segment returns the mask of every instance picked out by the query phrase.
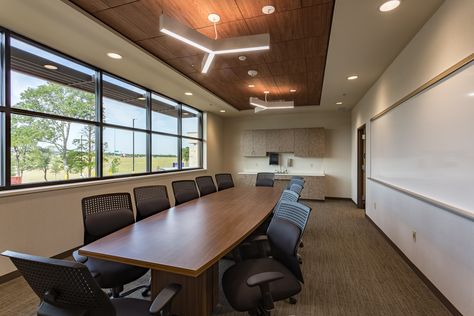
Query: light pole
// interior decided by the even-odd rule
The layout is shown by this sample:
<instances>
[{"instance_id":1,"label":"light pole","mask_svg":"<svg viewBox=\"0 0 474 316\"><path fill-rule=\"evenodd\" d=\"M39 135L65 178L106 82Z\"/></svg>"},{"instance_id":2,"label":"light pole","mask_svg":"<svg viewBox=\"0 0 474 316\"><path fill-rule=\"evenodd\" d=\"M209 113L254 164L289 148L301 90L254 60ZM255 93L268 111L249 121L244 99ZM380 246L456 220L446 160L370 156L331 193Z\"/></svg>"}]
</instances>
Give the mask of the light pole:
<instances>
[{"instance_id":1,"label":"light pole","mask_svg":"<svg viewBox=\"0 0 474 316\"><path fill-rule=\"evenodd\" d=\"M135 170L135 139L134 130L132 132L132 172L136 171ZM132 118L132 128L134 129L135 125L135 118Z\"/></svg>"}]
</instances>

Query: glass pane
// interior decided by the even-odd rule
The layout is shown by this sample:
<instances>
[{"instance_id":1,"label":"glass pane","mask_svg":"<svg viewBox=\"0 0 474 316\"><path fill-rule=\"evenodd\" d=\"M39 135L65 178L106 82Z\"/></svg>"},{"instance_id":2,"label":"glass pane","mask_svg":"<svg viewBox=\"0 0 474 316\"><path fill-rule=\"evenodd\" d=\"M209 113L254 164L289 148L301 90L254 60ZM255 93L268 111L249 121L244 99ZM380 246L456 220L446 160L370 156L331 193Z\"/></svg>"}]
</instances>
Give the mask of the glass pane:
<instances>
[{"instance_id":1,"label":"glass pane","mask_svg":"<svg viewBox=\"0 0 474 316\"><path fill-rule=\"evenodd\" d=\"M107 123L136 128L145 129L146 127L146 91L123 81L116 79L110 76L104 75L103 78L103 119L105 123Z\"/></svg>"},{"instance_id":2,"label":"glass pane","mask_svg":"<svg viewBox=\"0 0 474 316\"><path fill-rule=\"evenodd\" d=\"M89 120L96 120L95 83L95 71L45 50L14 38L11 38L11 103L13 107L25 109L33 111Z\"/></svg>"},{"instance_id":3,"label":"glass pane","mask_svg":"<svg viewBox=\"0 0 474 316\"><path fill-rule=\"evenodd\" d=\"M202 145L201 141L191 139L187 139L183 138L182 141L182 150L181 148L182 158L183 168L196 168L200 167L201 151Z\"/></svg>"},{"instance_id":4,"label":"glass pane","mask_svg":"<svg viewBox=\"0 0 474 316\"><path fill-rule=\"evenodd\" d=\"M12 114L11 119L11 185L27 183L43 182L95 177L96 173L95 168L95 159L96 155L95 144L96 126L63 121Z\"/></svg>"},{"instance_id":5,"label":"glass pane","mask_svg":"<svg viewBox=\"0 0 474 316\"><path fill-rule=\"evenodd\" d=\"M152 139L152 171L160 171L173 170L178 169L178 138L176 137L153 134Z\"/></svg>"},{"instance_id":6,"label":"glass pane","mask_svg":"<svg viewBox=\"0 0 474 316\"><path fill-rule=\"evenodd\" d=\"M178 134L178 118L179 114L178 110L179 104L169 99L160 96L152 93L152 130L155 131L173 134Z\"/></svg>"},{"instance_id":7,"label":"glass pane","mask_svg":"<svg viewBox=\"0 0 474 316\"><path fill-rule=\"evenodd\" d=\"M200 131L199 124L200 113L196 110L189 107L183 105L182 108L182 134L183 136L200 138Z\"/></svg>"},{"instance_id":8,"label":"glass pane","mask_svg":"<svg viewBox=\"0 0 474 316\"><path fill-rule=\"evenodd\" d=\"M142 173L147 171L146 162L146 133L142 132L133 131L114 128L104 128L103 133L103 176L123 174Z\"/></svg>"}]
</instances>

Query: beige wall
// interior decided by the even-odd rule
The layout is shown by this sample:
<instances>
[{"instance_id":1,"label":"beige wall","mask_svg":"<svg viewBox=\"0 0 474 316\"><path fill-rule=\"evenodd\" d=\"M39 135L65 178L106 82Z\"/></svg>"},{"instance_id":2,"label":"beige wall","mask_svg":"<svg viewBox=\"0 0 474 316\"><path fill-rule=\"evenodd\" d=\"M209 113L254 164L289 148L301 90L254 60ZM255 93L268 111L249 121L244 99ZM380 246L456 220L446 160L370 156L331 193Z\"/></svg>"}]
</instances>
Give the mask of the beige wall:
<instances>
[{"instance_id":1,"label":"beige wall","mask_svg":"<svg viewBox=\"0 0 474 316\"><path fill-rule=\"evenodd\" d=\"M130 192L133 196L133 188L144 185L163 184L168 185L168 192L172 201L171 181L182 179L190 179L200 175L211 174L222 171L221 156L220 152L223 142L223 123L221 118L212 114L208 114L206 119L207 123L207 136L205 155L207 155L207 170L168 174L164 175L139 177L140 179L132 178L120 179L112 183L108 180L100 181L90 184L69 185L71 188L57 188L49 187L48 191L44 192L7 196L10 192L0 192L0 253L7 249L20 251L43 256L52 256L81 245L83 241L83 228L80 202L82 198L91 195L115 192ZM0 257L0 275L13 271L14 267L7 259Z\"/></svg>"},{"instance_id":2,"label":"beige wall","mask_svg":"<svg viewBox=\"0 0 474 316\"><path fill-rule=\"evenodd\" d=\"M268 158L256 158L242 157L240 153L240 138L243 130L321 127L326 128L326 154L324 158L294 158L295 172L314 172L325 171L327 181L327 196L334 197L350 197L350 113L339 112L319 111L300 113L292 113L286 110L284 114L255 114L225 119L225 154L224 159L226 168L235 174L240 171L258 170L263 171L274 171L275 167L268 165Z\"/></svg>"},{"instance_id":3,"label":"beige wall","mask_svg":"<svg viewBox=\"0 0 474 316\"><path fill-rule=\"evenodd\" d=\"M432 205L368 180L367 185L367 213L386 234L459 310L463 315L474 315L474 229L474 223L470 220L451 213ZM357 189L356 172L356 129L363 124L368 124L368 163L370 167L370 118L391 105L435 76L474 52L474 0L447 0L423 27L366 94L353 110L351 131L352 137L352 198L356 200ZM454 127L458 122L446 121L444 128ZM416 243L412 238L412 230L417 232ZM466 174L466 180L472 181L472 175ZM464 135L471 139L473 135Z\"/></svg>"}]
</instances>

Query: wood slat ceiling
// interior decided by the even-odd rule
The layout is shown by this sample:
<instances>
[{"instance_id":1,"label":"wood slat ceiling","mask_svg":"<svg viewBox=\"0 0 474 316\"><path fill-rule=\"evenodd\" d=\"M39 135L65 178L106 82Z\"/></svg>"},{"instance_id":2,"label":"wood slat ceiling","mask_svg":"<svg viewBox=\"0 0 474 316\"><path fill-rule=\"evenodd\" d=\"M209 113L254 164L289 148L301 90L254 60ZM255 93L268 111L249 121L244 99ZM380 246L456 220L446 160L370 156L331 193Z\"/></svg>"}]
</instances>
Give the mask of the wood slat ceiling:
<instances>
[{"instance_id":1,"label":"wood slat ceiling","mask_svg":"<svg viewBox=\"0 0 474 316\"><path fill-rule=\"evenodd\" d=\"M319 105L320 101L333 10L334 0L158 0L69 0L181 72L240 110L254 108L247 103L250 96L263 97L263 90L270 90L269 100L295 100L295 106ZM239 61L238 54L217 56L208 74L201 74L200 69L203 55L201 51L159 32L159 17L162 12L214 39L214 28L207 18L209 13L218 13L222 20L217 24L218 38L222 38L270 32L270 51L245 53L247 60ZM273 15L263 15L262 7L269 4L275 5L276 11ZM258 70L258 76L252 79L246 72L250 69ZM296 89L296 93L290 93L289 89ZM255 88L249 88L248 84L254 84Z\"/></svg>"}]
</instances>

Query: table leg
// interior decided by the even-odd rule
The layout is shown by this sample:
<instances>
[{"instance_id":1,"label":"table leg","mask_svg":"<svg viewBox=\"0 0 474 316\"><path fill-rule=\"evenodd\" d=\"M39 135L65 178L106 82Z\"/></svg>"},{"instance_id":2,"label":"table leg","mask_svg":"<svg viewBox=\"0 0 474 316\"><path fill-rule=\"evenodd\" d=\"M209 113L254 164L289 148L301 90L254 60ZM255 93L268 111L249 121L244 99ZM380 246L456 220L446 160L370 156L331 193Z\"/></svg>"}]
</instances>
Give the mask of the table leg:
<instances>
[{"instance_id":1,"label":"table leg","mask_svg":"<svg viewBox=\"0 0 474 316\"><path fill-rule=\"evenodd\" d=\"M183 286L181 291L175 298L172 305L172 313L181 316L207 316L211 315L214 308L218 304L219 283L218 262L197 277L192 277L156 270L151 270L152 298L156 297L159 291L171 283L177 283Z\"/></svg>"}]
</instances>

